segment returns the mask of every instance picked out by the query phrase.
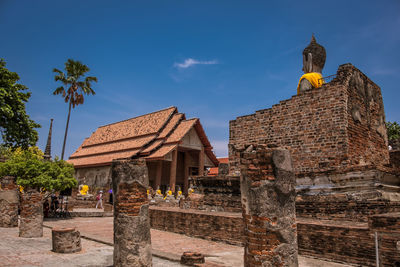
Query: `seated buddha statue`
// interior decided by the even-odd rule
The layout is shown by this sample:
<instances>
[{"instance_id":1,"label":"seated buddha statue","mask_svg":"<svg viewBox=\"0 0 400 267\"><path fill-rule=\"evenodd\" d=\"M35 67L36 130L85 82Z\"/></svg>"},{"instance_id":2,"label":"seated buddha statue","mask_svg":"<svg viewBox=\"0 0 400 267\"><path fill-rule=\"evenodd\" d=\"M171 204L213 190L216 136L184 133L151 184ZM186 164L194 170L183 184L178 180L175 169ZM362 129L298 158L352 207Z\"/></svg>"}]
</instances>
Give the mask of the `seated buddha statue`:
<instances>
[{"instance_id":1,"label":"seated buddha statue","mask_svg":"<svg viewBox=\"0 0 400 267\"><path fill-rule=\"evenodd\" d=\"M326 59L326 53L325 48L316 42L314 35L312 35L311 41L309 45L303 50L303 69L302 69L305 74L301 76L298 84L297 91L298 94L305 91L315 88L321 87L325 82L322 76L322 70L324 66Z\"/></svg>"}]
</instances>

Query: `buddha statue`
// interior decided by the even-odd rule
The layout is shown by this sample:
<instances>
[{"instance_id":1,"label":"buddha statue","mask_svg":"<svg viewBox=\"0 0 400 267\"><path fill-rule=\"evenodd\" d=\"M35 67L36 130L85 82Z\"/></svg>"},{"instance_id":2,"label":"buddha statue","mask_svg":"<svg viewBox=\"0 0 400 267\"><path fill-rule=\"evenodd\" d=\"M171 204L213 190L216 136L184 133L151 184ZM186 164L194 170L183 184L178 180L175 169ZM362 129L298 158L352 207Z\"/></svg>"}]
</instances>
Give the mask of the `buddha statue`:
<instances>
[{"instance_id":1,"label":"buddha statue","mask_svg":"<svg viewBox=\"0 0 400 267\"><path fill-rule=\"evenodd\" d=\"M303 50L303 69L302 69L305 74L300 78L297 89L298 94L305 91L315 88L319 88L325 83L322 76L322 70L325 64L326 58L326 53L325 48L316 42L314 35L312 35L311 41L309 45Z\"/></svg>"},{"instance_id":2,"label":"buddha statue","mask_svg":"<svg viewBox=\"0 0 400 267\"><path fill-rule=\"evenodd\" d=\"M163 201L163 197L164 198L162 193L161 192L160 187L158 186L155 194L153 199L154 199L155 202L158 202Z\"/></svg>"}]
</instances>

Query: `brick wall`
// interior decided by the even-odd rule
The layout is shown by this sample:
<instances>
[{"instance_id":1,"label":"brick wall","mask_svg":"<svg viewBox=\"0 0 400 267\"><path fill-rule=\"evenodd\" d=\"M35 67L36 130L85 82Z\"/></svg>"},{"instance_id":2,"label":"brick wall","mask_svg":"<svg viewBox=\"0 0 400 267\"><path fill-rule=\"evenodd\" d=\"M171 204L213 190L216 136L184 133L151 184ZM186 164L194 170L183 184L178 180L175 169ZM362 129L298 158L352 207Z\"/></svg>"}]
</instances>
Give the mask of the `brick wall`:
<instances>
[{"instance_id":1,"label":"brick wall","mask_svg":"<svg viewBox=\"0 0 400 267\"><path fill-rule=\"evenodd\" d=\"M379 256L380 266L400 266L400 213L399 212L395 213L390 213L371 216L369 222L369 226L372 233L377 232L378 236Z\"/></svg>"},{"instance_id":2,"label":"brick wall","mask_svg":"<svg viewBox=\"0 0 400 267\"><path fill-rule=\"evenodd\" d=\"M216 241L221 241L229 244L238 245L242 245L242 238L244 237L243 228L243 221L241 213L213 212L207 212L196 210L173 208L175 207L161 207L151 206L149 210L150 220L151 227L155 229L188 235L189 236Z\"/></svg>"},{"instance_id":3,"label":"brick wall","mask_svg":"<svg viewBox=\"0 0 400 267\"><path fill-rule=\"evenodd\" d=\"M202 177L193 177L190 182L194 190L196 197L190 197L185 200L185 206L195 209L204 210L235 212L241 212L240 180L239 177L218 176L209 177L206 176Z\"/></svg>"},{"instance_id":4,"label":"brick wall","mask_svg":"<svg viewBox=\"0 0 400 267\"><path fill-rule=\"evenodd\" d=\"M304 255L328 259L340 262L356 264L359 266L375 266L375 246L373 233L370 232L367 224L360 224L358 225L353 222L342 222L342 224L334 223L328 221L324 222L318 220L310 221L299 220L297 224L298 234L299 255Z\"/></svg>"},{"instance_id":5,"label":"brick wall","mask_svg":"<svg viewBox=\"0 0 400 267\"><path fill-rule=\"evenodd\" d=\"M354 199L349 199L345 195L330 197L322 199L318 196L301 197L296 200L296 210L297 216L306 218L323 219L335 220L337 221L344 220L348 221L349 220L359 222L367 222L369 216L383 213L400 211L400 202L395 202L380 200L381 201L371 200L365 201Z\"/></svg>"},{"instance_id":6,"label":"brick wall","mask_svg":"<svg viewBox=\"0 0 400 267\"><path fill-rule=\"evenodd\" d=\"M384 113L380 88L371 81L357 69L349 64L339 66L337 77L331 82L324 85L320 88L311 90L294 96L275 105L271 108L257 111L253 114L236 118L230 122L229 158L231 169L231 173L235 174L238 170L238 155L235 150L241 150L245 144L266 144L272 147L276 146L289 149L293 159L293 165L295 174L337 170L361 165L378 164L387 164L389 159L385 138L387 129L381 127L384 123ZM357 87L353 80L358 80ZM360 79L354 79L354 75Z\"/></svg>"},{"instance_id":7,"label":"brick wall","mask_svg":"<svg viewBox=\"0 0 400 267\"><path fill-rule=\"evenodd\" d=\"M374 266L375 262L375 254L374 235L370 230L367 223L360 223L348 221L341 221L343 222L316 219L298 218L297 225L299 254L340 262L356 264L363 266ZM152 206L149 211L151 227L155 229L177 233L204 239L223 242L235 245L244 245L244 222L240 213L215 212L208 212L196 210L186 210L170 207L158 207ZM388 237L384 240L389 240Z\"/></svg>"}]
</instances>

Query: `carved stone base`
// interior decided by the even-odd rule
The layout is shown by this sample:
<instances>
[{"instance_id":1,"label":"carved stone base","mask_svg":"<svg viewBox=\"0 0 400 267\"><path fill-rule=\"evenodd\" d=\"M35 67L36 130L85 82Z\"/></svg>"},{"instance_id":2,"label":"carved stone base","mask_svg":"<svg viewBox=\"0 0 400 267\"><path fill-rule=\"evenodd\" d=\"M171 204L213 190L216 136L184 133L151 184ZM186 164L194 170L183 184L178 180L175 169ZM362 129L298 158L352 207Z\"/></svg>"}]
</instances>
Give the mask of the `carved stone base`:
<instances>
[{"instance_id":1,"label":"carved stone base","mask_svg":"<svg viewBox=\"0 0 400 267\"><path fill-rule=\"evenodd\" d=\"M52 231L52 250L53 252L62 253L72 253L76 252L81 251L82 247L81 248L80 232L78 231L74 228L53 228Z\"/></svg>"}]
</instances>

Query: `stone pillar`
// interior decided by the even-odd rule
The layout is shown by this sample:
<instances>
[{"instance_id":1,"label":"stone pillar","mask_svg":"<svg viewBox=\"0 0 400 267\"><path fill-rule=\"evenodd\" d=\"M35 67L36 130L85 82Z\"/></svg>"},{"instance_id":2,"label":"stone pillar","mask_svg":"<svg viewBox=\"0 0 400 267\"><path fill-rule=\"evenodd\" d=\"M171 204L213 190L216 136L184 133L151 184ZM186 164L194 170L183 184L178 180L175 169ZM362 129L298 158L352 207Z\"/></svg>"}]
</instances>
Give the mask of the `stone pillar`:
<instances>
[{"instance_id":1,"label":"stone pillar","mask_svg":"<svg viewBox=\"0 0 400 267\"><path fill-rule=\"evenodd\" d=\"M158 163L157 161L156 174L155 182L154 186L154 190L156 190L160 187L161 183L162 175L162 163L164 162L160 161Z\"/></svg>"},{"instance_id":2,"label":"stone pillar","mask_svg":"<svg viewBox=\"0 0 400 267\"><path fill-rule=\"evenodd\" d=\"M136 267L152 266L151 238L150 235L149 210L149 205L147 195L147 190L149 183L148 172L145 159L137 159L135 160L114 160L112 164L112 177L114 197L114 266L138 266Z\"/></svg>"},{"instance_id":3,"label":"stone pillar","mask_svg":"<svg viewBox=\"0 0 400 267\"><path fill-rule=\"evenodd\" d=\"M18 227L18 213L19 197L18 188L15 182L15 178L10 176L5 176L0 179L0 227Z\"/></svg>"},{"instance_id":4,"label":"stone pillar","mask_svg":"<svg viewBox=\"0 0 400 267\"><path fill-rule=\"evenodd\" d=\"M201 146L201 151L199 153L199 176L204 176L204 170L205 160L204 156L205 158L204 151L204 146Z\"/></svg>"},{"instance_id":5,"label":"stone pillar","mask_svg":"<svg viewBox=\"0 0 400 267\"><path fill-rule=\"evenodd\" d=\"M53 252L62 253L72 253L81 251L82 248L81 243L80 232L78 231L74 228L53 228L52 231L52 250Z\"/></svg>"},{"instance_id":6,"label":"stone pillar","mask_svg":"<svg viewBox=\"0 0 400 267\"><path fill-rule=\"evenodd\" d=\"M42 196L37 190L29 189L21 194L21 208L20 217L19 236L28 238L39 237L43 237L43 211Z\"/></svg>"},{"instance_id":7,"label":"stone pillar","mask_svg":"<svg viewBox=\"0 0 400 267\"><path fill-rule=\"evenodd\" d=\"M173 192L175 192L176 179L177 161L177 152L178 152L177 148L171 152L172 154L172 158L170 172L170 190Z\"/></svg>"},{"instance_id":8,"label":"stone pillar","mask_svg":"<svg viewBox=\"0 0 400 267\"><path fill-rule=\"evenodd\" d=\"M289 151L281 149L269 149L264 146L253 147L251 146L244 151L240 153L241 189L241 194L244 220L245 224L245 249L244 262L246 267L253 266L298 266L297 254L298 252L295 215L295 176L292 169L292 163Z\"/></svg>"}]
</instances>

